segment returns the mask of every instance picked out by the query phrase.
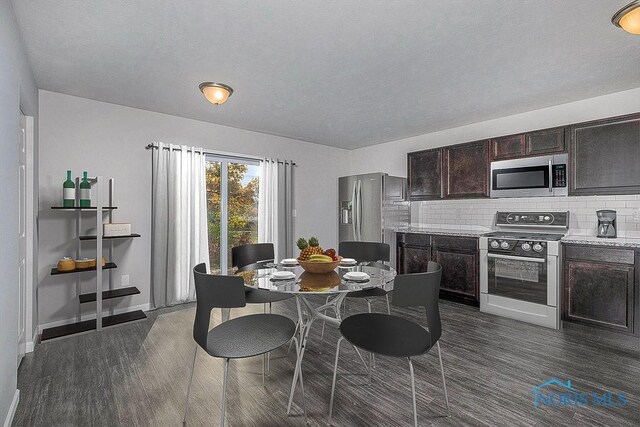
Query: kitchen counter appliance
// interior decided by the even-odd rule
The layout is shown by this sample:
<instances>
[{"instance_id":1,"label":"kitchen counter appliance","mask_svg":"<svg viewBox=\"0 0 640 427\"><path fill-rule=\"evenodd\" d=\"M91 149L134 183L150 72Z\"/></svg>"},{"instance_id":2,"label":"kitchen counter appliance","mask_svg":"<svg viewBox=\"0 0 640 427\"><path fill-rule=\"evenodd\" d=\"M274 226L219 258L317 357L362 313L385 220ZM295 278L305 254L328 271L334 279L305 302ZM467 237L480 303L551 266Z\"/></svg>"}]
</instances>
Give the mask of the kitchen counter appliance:
<instances>
[{"instance_id":1,"label":"kitchen counter appliance","mask_svg":"<svg viewBox=\"0 0 640 427\"><path fill-rule=\"evenodd\" d=\"M495 225L501 230L483 235L480 240L480 311L556 329L560 327L561 239L568 228L570 212L566 212L497 212Z\"/></svg>"},{"instance_id":2,"label":"kitchen counter appliance","mask_svg":"<svg viewBox=\"0 0 640 427\"><path fill-rule=\"evenodd\" d=\"M598 210L597 212L598 224L597 237L604 238L617 238L616 225L616 218L617 214L615 210Z\"/></svg>"},{"instance_id":3,"label":"kitchen counter appliance","mask_svg":"<svg viewBox=\"0 0 640 427\"><path fill-rule=\"evenodd\" d=\"M490 198L568 196L567 173L568 154L553 155L532 157L526 158L491 162Z\"/></svg>"}]
</instances>

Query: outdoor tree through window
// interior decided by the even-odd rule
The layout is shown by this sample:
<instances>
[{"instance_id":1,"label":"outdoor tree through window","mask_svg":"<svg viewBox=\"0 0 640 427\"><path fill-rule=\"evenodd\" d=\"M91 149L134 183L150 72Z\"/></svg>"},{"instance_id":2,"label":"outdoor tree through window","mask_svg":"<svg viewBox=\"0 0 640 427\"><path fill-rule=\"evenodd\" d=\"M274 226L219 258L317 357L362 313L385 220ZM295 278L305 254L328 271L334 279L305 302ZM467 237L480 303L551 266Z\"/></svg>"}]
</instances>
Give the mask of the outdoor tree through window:
<instances>
[{"instance_id":1,"label":"outdoor tree through window","mask_svg":"<svg viewBox=\"0 0 640 427\"><path fill-rule=\"evenodd\" d=\"M211 272L217 274L222 273L231 268L231 248L235 246L250 243L257 243L258 237L258 202L259 180L259 167L257 162L240 162L211 157L207 161L206 175L207 193L208 228L209 249ZM226 264L226 268L220 267Z\"/></svg>"}]
</instances>

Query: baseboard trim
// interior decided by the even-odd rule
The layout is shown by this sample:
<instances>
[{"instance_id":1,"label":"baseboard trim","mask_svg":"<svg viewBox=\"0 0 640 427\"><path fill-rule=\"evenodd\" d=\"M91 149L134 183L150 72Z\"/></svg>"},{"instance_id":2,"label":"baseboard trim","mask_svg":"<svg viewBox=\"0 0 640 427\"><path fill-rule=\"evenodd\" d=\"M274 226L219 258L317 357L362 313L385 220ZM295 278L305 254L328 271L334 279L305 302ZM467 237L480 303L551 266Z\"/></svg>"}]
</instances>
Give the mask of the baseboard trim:
<instances>
[{"instance_id":1,"label":"baseboard trim","mask_svg":"<svg viewBox=\"0 0 640 427\"><path fill-rule=\"evenodd\" d=\"M28 341L30 342L26 342L26 346L25 351L26 353L30 353L34 351L34 349L35 345L33 341Z\"/></svg>"},{"instance_id":2,"label":"baseboard trim","mask_svg":"<svg viewBox=\"0 0 640 427\"><path fill-rule=\"evenodd\" d=\"M13 421L19 401L20 390L16 389L14 395L13 400L10 407L6 417L4 421L4 427L10 427Z\"/></svg>"},{"instance_id":3,"label":"baseboard trim","mask_svg":"<svg viewBox=\"0 0 640 427\"><path fill-rule=\"evenodd\" d=\"M36 342L38 342L43 330L51 327L55 327L70 324L77 322L76 316L72 318L56 321L38 325L38 329L37 332L38 336ZM149 303L145 304L117 309L113 310L113 314L119 314L131 311L140 310L145 311L145 312L150 310L151 305ZM95 313L82 316L82 320L86 320L95 319L96 317ZM103 316L108 316L110 312L106 311L103 311Z\"/></svg>"}]
</instances>

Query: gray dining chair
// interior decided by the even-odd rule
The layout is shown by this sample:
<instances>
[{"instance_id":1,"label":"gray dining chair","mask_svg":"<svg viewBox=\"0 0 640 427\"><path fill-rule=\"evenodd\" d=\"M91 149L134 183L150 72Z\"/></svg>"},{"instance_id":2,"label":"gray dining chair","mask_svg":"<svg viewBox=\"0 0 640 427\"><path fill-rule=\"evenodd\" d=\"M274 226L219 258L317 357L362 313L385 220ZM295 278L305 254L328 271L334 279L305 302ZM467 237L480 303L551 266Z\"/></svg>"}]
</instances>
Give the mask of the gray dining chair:
<instances>
[{"instance_id":1,"label":"gray dining chair","mask_svg":"<svg viewBox=\"0 0 640 427\"><path fill-rule=\"evenodd\" d=\"M298 349L294 322L285 316L274 314L256 314L243 316L225 321L209 330L211 311L215 308L240 308L246 305L244 282L242 278L237 276L209 275L206 271L206 265L202 263L193 268L196 291L196 312L193 329L193 337L196 343L186 399L183 422L186 422L189 399L198 347L213 357L222 358L224 362L223 388L220 425L224 427L225 417L228 368L230 360L261 355L274 350L292 340L296 341L296 349ZM303 395L303 407L304 405L304 388L301 376L300 382Z\"/></svg>"},{"instance_id":2,"label":"gray dining chair","mask_svg":"<svg viewBox=\"0 0 640 427\"><path fill-rule=\"evenodd\" d=\"M256 244L248 244L236 246L232 248L232 266L237 268L238 272L265 267L265 264L274 262L275 257L274 250L274 245L271 243L258 243ZM269 308L268 312L271 313L272 309L272 303L287 300L293 297L293 295L280 292L272 292L262 289L257 289L246 286L245 288L247 304L263 304L263 312L267 313L267 303ZM263 355L262 373L264 386L265 369L268 375L270 371L270 354Z\"/></svg>"},{"instance_id":3,"label":"gray dining chair","mask_svg":"<svg viewBox=\"0 0 640 427\"><path fill-rule=\"evenodd\" d=\"M438 263L430 261L428 265L428 272L396 276L392 300L393 305L406 308L419 307L426 309L426 328L417 323L399 316L380 313L363 313L347 317L341 322L340 331L342 335L337 344L330 401L329 408L329 424L331 420L334 402L340 346L344 339L356 347L378 355L407 359L410 371L414 421L414 425L417 426L417 412L414 371L412 358L427 353L433 346L437 347L447 412L447 416L450 415L448 398L439 341L442 331L442 327L438 303L442 268Z\"/></svg>"}]
</instances>

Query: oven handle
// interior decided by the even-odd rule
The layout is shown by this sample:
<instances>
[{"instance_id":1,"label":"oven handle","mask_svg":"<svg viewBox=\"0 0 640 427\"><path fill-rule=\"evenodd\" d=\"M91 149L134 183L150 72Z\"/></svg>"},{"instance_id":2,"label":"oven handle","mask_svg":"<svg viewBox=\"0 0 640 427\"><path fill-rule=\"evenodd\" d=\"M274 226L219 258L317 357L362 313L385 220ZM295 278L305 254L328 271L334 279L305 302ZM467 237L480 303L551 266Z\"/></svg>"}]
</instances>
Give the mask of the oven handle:
<instances>
[{"instance_id":1,"label":"oven handle","mask_svg":"<svg viewBox=\"0 0 640 427\"><path fill-rule=\"evenodd\" d=\"M488 258L505 259L523 261L528 262L545 263L547 259L543 258L537 258L525 257L506 255L501 255L490 253L487 254Z\"/></svg>"},{"instance_id":2,"label":"oven handle","mask_svg":"<svg viewBox=\"0 0 640 427\"><path fill-rule=\"evenodd\" d=\"M552 193L553 191L553 171L552 160L550 160L548 161L549 173L549 192Z\"/></svg>"}]
</instances>

